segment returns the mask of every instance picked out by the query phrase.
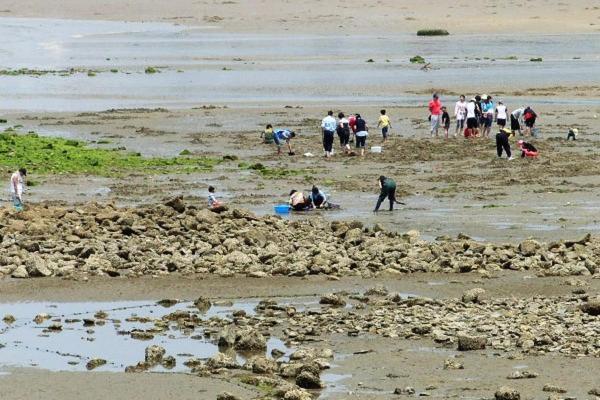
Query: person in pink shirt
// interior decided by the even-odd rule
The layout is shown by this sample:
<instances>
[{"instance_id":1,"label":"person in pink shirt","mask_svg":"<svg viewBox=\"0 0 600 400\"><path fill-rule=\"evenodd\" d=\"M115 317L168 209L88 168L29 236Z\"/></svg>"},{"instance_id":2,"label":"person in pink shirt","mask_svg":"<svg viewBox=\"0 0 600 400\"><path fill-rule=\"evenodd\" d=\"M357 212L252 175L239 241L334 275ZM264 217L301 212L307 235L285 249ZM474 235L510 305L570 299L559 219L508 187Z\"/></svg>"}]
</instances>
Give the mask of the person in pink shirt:
<instances>
[{"instance_id":1,"label":"person in pink shirt","mask_svg":"<svg viewBox=\"0 0 600 400\"><path fill-rule=\"evenodd\" d=\"M438 129L439 129L442 110L442 104L437 93L433 93L433 99L429 103L430 120L431 126L430 133L431 131L431 136L438 136Z\"/></svg>"}]
</instances>

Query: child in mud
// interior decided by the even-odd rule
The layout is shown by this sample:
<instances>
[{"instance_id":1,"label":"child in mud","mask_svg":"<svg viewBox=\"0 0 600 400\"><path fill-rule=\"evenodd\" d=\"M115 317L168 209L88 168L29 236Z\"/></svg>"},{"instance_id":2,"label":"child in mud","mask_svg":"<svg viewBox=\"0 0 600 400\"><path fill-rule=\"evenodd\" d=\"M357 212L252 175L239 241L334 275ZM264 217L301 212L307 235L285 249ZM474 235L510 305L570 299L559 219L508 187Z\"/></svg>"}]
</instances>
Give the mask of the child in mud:
<instances>
[{"instance_id":1,"label":"child in mud","mask_svg":"<svg viewBox=\"0 0 600 400\"><path fill-rule=\"evenodd\" d=\"M226 209L225 205L220 201L216 198L215 191L215 187L213 186L209 186L208 189L208 206L211 211L218 212L225 211Z\"/></svg>"},{"instance_id":2,"label":"child in mud","mask_svg":"<svg viewBox=\"0 0 600 400\"><path fill-rule=\"evenodd\" d=\"M23 211L23 194L25 190L25 178L27 175L27 171L25 168L21 168L12 174L10 182L10 191L14 206L17 211Z\"/></svg>"},{"instance_id":3,"label":"child in mud","mask_svg":"<svg viewBox=\"0 0 600 400\"><path fill-rule=\"evenodd\" d=\"M442 109L442 124L445 134L445 138L448 139L448 135L450 126L450 117L448 112L445 106L443 106Z\"/></svg>"},{"instance_id":4,"label":"child in mud","mask_svg":"<svg viewBox=\"0 0 600 400\"><path fill-rule=\"evenodd\" d=\"M510 146L509 139L512 133L509 129L502 128L498 134L496 134L496 138L497 156L501 159L503 151L505 152L509 161L513 159Z\"/></svg>"},{"instance_id":5,"label":"child in mud","mask_svg":"<svg viewBox=\"0 0 600 400\"><path fill-rule=\"evenodd\" d=\"M289 151L288 153L290 156L295 154L292 149L291 143L291 139L295 137L295 132L287 129L280 129L274 131L273 138L275 143L277 147L277 155L281 155L281 149L284 143L287 145Z\"/></svg>"},{"instance_id":6,"label":"child in mud","mask_svg":"<svg viewBox=\"0 0 600 400\"><path fill-rule=\"evenodd\" d=\"M387 110L384 109L380 110L380 116L378 122L378 127L380 127L382 132L383 139L383 143L387 142L389 131L392 128L391 123L389 116L386 115L386 111Z\"/></svg>"},{"instance_id":7,"label":"child in mud","mask_svg":"<svg viewBox=\"0 0 600 400\"><path fill-rule=\"evenodd\" d=\"M379 176L378 182L380 189L380 193L375 207L374 212L378 212L381 205L386 198L390 199L389 200L389 211L393 211L394 203L400 204L404 204L404 203L397 201L395 196L396 188L396 183L393 179L383 176Z\"/></svg>"},{"instance_id":8,"label":"child in mud","mask_svg":"<svg viewBox=\"0 0 600 400\"><path fill-rule=\"evenodd\" d=\"M263 139L263 143L268 144L272 144L274 141L274 137L273 128L271 124L267 124L265 129L261 134L261 138Z\"/></svg>"},{"instance_id":9,"label":"child in mud","mask_svg":"<svg viewBox=\"0 0 600 400\"><path fill-rule=\"evenodd\" d=\"M312 209L312 202L310 198L306 196L303 192L295 190L291 190L290 195L289 204L294 211L306 211Z\"/></svg>"},{"instance_id":10,"label":"child in mud","mask_svg":"<svg viewBox=\"0 0 600 400\"><path fill-rule=\"evenodd\" d=\"M518 146L522 152L521 157L524 158L526 157L531 158L536 158L539 154L539 152L536 147L532 144L523 140L519 140L518 142Z\"/></svg>"}]
</instances>

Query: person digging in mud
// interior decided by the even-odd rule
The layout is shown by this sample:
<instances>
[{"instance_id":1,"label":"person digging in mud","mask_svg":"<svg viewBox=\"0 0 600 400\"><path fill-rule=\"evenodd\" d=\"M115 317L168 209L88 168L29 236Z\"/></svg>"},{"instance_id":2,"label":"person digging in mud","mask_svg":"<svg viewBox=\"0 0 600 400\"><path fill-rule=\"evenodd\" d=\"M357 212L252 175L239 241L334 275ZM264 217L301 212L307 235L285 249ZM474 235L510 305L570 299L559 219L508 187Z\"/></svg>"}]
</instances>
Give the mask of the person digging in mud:
<instances>
[{"instance_id":1,"label":"person digging in mud","mask_svg":"<svg viewBox=\"0 0 600 400\"><path fill-rule=\"evenodd\" d=\"M567 141L571 139L575 141L576 139L577 141L576 137L578 133L578 129L576 128L570 128L568 132L567 139Z\"/></svg>"},{"instance_id":2,"label":"person digging in mud","mask_svg":"<svg viewBox=\"0 0 600 400\"><path fill-rule=\"evenodd\" d=\"M306 211L312 209L312 202L310 197L306 196L303 192L295 190L291 190L290 195L289 204L294 211Z\"/></svg>"},{"instance_id":3,"label":"person digging in mud","mask_svg":"<svg viewBox=\"0 0 600 400\"><path fill-rule=\"evenodd\" d=\"M291 139L295 137L295 132L287 129L279 129L274 131L273 138L274 142L277 147L277 155L281 155L281 149L284 143L288 146L288 154L293 155L295 154L292 149L291 143Z\"/></svg>"},{"instance_id":4,"label":"person digging in mud","mask_svg":"<svg viewBox=\"0 0 600 400\"><path fill-rule=\"evenodd\" d=\"M505 152L509 161L513 159L510 146L509 139L512 134L512 132L510 129L502 128L499 133L496 134L496 138L497 156L501 159L503 151Z\"/></svg>"},{"instance_id":5,"label":"person digging in mud","mask_svg":"<svg viewBox=\"0 0 600 400\"><path fill-rule=\"evenodd\" d=\"M21 168L12 174L10 182L10 189L14 207L18 211L23 211L23 194L25 190L25 178L27 174L27 170L25 168Z\"/></svg>"},{"instance_id":6,"label":"person digging in mud","mask_svg":"<svg viewBox=\"0 0 600 400\"><path fill-rule=\"evenodd\" d=\"M320 190L317 186L314 185L311 190L309 197L311 201L313 208L318 209L328 209L326 210L335 209L339 209L341 206L334 204L330 203L328 198L324 192Z\"/></svg>"},{"instance_id":7,"label":"person digging in mud","mask_svg":"<svg viewBox=\"0 0 600 400\"><path fill-rule=\"evenodd\" d=\"M394 202L395 203L404 205L404 203L397 201L395 196L396 188L396 183L393 179L383 176L379 176L378 182L380 189L380 194L378 198L377 203L375 207L374 212L378 212L381 205L386 198L390 199L389 200L389 210L393 211Z\"/></svg>"},{"instance_id":8,"label":"person digging in mud","mask_svg":"<svg viewBox=\"0 0 600 400\"><path fill-rule=\"evenodd\" d=\"M523 140L519 140L518 142L518 146L522 152L521 157L524 158L526 157L531 158L536 158L539 154L539 152L536 147L532 144Z\"/></svg>"},{"instance_id":9,"label":"person digging in mud","mask_svg":"<svg viewBox=\"0 0 600 400\"><path fill-rule=\"evenodd\" d=\"M268 144L272 144L274 141L274 135L273 128L271 124L267 124L265 129L261 134L261 138L263 139L263 143Z\"/></svg>"}]
</instances>

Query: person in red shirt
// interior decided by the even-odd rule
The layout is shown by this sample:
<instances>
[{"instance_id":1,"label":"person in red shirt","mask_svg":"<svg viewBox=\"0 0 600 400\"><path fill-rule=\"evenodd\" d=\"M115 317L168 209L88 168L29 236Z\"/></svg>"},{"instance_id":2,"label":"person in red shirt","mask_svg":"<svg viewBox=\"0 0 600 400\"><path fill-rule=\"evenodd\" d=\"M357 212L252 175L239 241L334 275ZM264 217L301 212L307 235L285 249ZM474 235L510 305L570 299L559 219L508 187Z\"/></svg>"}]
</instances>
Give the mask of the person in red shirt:
<instances>
[{"instance_id":1,"label":"person in red shirt","mask_svg":"<svg viewBox=\"0 0 600 400\"><path fill-rule=\"evenodd\" d=\"M440 122L442 110L442 104L437 93L433 93L433 99L429 103L430 120L431 126L430 133L431 131L431 136L438 136L438 130L440 126Z\"/></svg>"},{"instance_id":2,"label":"person in red shirt","mask_svg":"<svg viewBox=\"0 0 600 400\"><path fill-rule=\"evenodd\" d=\"M357 127L356 126L356 116L355 114L351 114L348 118L348 123L351 130L350 138L349 139L349 143L353 143L354 141L354 135L355 137Z\"/></svg>"}]
</instances>

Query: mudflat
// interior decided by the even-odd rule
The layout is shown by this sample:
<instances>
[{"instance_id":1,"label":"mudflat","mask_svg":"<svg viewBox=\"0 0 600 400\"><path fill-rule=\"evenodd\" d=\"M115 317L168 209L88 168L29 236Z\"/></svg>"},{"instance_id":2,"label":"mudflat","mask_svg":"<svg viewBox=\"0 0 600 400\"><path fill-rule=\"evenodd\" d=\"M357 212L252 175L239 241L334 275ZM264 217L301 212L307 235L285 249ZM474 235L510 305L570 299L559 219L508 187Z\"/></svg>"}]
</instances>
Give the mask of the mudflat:
<instances>
[{"instance_id":1,"label":"mudflat","mask_svg":"<svg viewBox=\"0 0 600 400\"><path fill-rule=\"evenodd\" d=\"M437 398L600 398L600 303L598 125L600 87L597 83L599 9L594 1L538 1L480 4L459 0L416 5L412 1L342 2L219 1L215 2L63 1L0 1L0 31L5 37L0 78L2 120L1 167L6 177L24 162L29 170L25 212L16 213L8 202L0 212L0 391L3 399L165 399L392 399L419 396ZM458 95L489 94L512 109L531 104L538 114L539 136L510 139L515 160L496 159L495 124L490 137L465 140L452 123L448 137L430 138L426 104L436 91L452 115ZM344 155L336 139L334 158L322 158L320 122L327 111L363 114L370 128L366 156ZM273 205L287 202L290 189L308 191L316 183L341 209L274 215ZM378 193L376 178L383 174L395 178L403 205L390 212L372 213ZM295 130L294 155L275 155L275 145L263 143L260 134L267 124ZM229 207L220 215L206 209L208 184ZM385 144L375 123L383 107L392 121L391 138ZM521 159L516 140L529 140L541 151L538 159ZM449 37L416 37L417 29L447 29ZM568 129L579 130L577 141L566 141ZM371 153L370 146L383 146L382 153Z\"/></svg>"}]
</instances>

